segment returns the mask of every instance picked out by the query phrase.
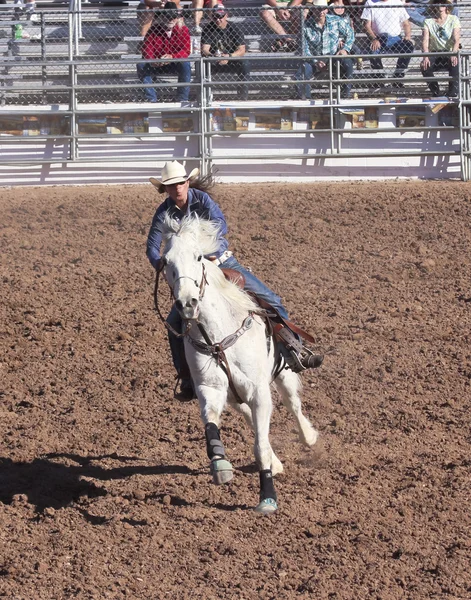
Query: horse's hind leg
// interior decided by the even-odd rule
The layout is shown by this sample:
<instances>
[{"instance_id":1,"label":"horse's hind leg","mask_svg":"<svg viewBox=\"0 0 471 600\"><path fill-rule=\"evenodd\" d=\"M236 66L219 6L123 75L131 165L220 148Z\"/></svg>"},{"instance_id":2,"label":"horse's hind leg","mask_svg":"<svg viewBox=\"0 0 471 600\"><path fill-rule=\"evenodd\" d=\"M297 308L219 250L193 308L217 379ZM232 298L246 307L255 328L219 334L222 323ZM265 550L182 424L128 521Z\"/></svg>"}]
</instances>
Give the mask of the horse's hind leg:
<instances>
[{"instance_id":1,"label":"horse's hind leg","mask_svg":"<svg viewBox=\"0 0 471 600\"><path fill-rule=\"evenodd\" d=\"M306 446L311 446L316 443L318 436L318 432L311 424L302 412L301 400L299 395L300 387L300 380L297 374L289 370L283 370L279 375L275 382L282 399L283 404L294 417L296 421L300 439Z\"/></svg>"},{"instance_id":2,"label":"horse's hind leg","mask_svg":"<svg viewBox=\"0 0 471 600\"><path fill-rule=\"evenodd\" d=\"M217 397L212 398L213 394L211 389L206 388L203 393L200 402L201 413L202 419L205 425L205 433L207 454L210 461L210 469L214 484L219 485L227 483L233 478L233 471L231 463L226 459L224 446L221 440L218 426L224 403Z\"/></svg>"}]
</instances>

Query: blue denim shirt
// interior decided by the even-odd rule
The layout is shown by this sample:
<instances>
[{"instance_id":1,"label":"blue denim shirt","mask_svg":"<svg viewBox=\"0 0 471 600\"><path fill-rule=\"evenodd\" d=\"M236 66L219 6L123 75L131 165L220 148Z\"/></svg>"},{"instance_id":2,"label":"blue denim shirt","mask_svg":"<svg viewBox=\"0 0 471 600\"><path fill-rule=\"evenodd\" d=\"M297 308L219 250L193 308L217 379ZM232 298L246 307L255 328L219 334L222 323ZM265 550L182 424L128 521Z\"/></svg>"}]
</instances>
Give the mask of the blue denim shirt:
<instances>
[{"instance_id":1,"label":"blue denim shirt","mask_svg":"<svg viewBox=\"0 0 471 600\"><path fill-rule=\"evenodd\" d=\"M196 189L189 188L188 193L189 214L196 214L201 218L213 221L219 224L219 249L215 254L216 259L228 249L228 242L225 237L227 233L227 227L225 218L220 208L208 194ZM158 208L153 218L147 241L147 255L153 267L157 269L160 256L160 249L162 242L162 235L161 226L163 222L165 214L168 212L171 217L179 221L185 216L176 205L172 199L168 197Z\"/></svg>"}]
</instances>

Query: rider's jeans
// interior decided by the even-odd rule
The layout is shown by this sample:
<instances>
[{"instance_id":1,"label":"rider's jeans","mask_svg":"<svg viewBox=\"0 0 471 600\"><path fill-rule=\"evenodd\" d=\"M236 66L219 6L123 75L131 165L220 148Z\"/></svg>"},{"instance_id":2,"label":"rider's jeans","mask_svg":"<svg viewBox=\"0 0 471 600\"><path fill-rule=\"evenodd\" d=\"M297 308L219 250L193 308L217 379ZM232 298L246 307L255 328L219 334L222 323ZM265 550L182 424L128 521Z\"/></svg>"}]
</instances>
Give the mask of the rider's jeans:
<instances>
[{"instance_id":1,"label":"rider's jeans","mask_svg":"<svg viewBox=\"0 0 471 600\"><path fill-rule=\"evenodd\" d=\"M240 265L238 261L232 256L219 266L225 268L236 270L245 276L245 290L252 292L273 306L284 319L289 319L288 314L279 297L248 270ZM183 342L183 338L177 338L169 329L168 336L173 363L177 372L182 379L183 386L188 383L185 375L182 371ZM181 333L183 324L182 319L174 304L167 318L167 323L175 330Z\"/></svg>"}]
</instances>

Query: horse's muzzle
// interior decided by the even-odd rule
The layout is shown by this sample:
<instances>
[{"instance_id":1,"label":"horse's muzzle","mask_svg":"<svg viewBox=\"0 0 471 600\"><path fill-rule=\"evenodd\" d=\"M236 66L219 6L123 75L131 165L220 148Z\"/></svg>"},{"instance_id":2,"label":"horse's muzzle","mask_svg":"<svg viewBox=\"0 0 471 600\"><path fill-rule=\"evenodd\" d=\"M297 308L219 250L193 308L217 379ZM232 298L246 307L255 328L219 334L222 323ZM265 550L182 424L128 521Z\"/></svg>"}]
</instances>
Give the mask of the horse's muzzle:
<instances>
[{"instance_id":1,"label":"horse's muzzle","mask_svg":"<svg viewBox=\"0 0 471 600\"><path fill-rule=\"evenodd\" d=\"M197 298L192 298L184 302L178 298L175 302L175 306L183 319L197 319L199 312L199 302Z\"/></svg>"}]
</instances>

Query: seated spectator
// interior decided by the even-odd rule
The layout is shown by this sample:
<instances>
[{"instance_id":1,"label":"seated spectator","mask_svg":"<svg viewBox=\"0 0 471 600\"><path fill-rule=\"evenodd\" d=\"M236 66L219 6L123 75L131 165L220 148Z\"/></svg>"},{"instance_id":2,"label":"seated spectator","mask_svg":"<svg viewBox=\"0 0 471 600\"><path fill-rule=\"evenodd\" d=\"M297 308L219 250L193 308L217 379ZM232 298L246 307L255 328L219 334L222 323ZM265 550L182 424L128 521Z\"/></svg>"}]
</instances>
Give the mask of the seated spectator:
<instances>
[{"instance_id":1,"label":"seated spectator","mask_svg":"<svg viewBox=\"0 0 471 600\"><path fill-rule=\"evenodd\" d=\"M449 76L453 78L449 83L448 90L448 96L455 97L459 95L459 69L457 56L441 56L439 52L458 52L460 47L460 22L457 16L452 14L453 6L449 0L432 0L431 11L434 17L425 19L423 32L422 51L437 53L437 56L424 57L421 63L421 69L424 77L434 77L435 70L448 70ZM440 95L440 88L438 82L432 81L427 84L434 97Z\"/></svg>"},{"instance_id":2,"label":"seated spectator","mask_svg":"<svg viewBox=\"0 0 471 600\"><path fill-rule=\"evenodd\" d=\"M370 50L372 54L404 54L408 56L398 58L394 75L397 79L404 77L413 53L414 45L411 39L411 28L408 14L401 0L367 0L361 16L365 23L365 31L370 40ZM372 69L384 69L381 59L371 58L370 62ZM404 87L402 82L398 82L393 85L399 88Z\"/></svg>"},{"instance_id":3,"label":"seated spectator","mask_svg":"<svg viewBox=\"0 0 471 600\"><path fill-rule=\"evenodd\" d=\"M236 24L229 22L226 10L223 5L217 5L212 9L211 16L211 21L203 27L201 38L201 52L203 56L219 56L221 60L211 62L211 72L234 74L238 80L245 81L249 78L249 65L247 60L231 60L231 58L244 56L246 52L245 38L241 30ZM248 89L247 85L239 86L241 100L247 100L248 96Z\"/></svg>"},{"instance_id":4,"label":"seated spectator","mask_svg":"<svg viewBox=\"0 0 471 600\"><path fill-rule=\"evenodd\" d=\"M144 37L151 26L153 21L154 14L154 10L161 9L164 5L166 0L145 0L137 7L138 20L140 27L140 35ZM180 10L180 0L176 0L175 3Z\"/></svg>"},{"instance_id":5,"label":"seated spectator","mask_svg":"<svg viewBox=\"0 0 471 600\"><path fill-rule=\"evenodd\" d=\"M175 59L187 58L190 54L191 48L189 29L182 23L181 16L174 2L167 2L161 11L156 11L153 22L142 43L142 57L147 60L158 59L163 59L167 62L151 63L138 63L137 71L140 81L147 84L151 84L161 76L171 73L177 73L179 83L189 83L191 78L191 62L171 62ZM177 101L188 101L190 90L189 86L177 87ZM154 87L146 87L145 92L146 99L150 102L158 102L158 93Z\"/></svg>"},{"instance_id":6,"label":"seated spectator","mask_svg":"<svg viewBox=\"0 0 471 600\"><path fill-rule=\"evenodd\" d=\"M304 38L305 54L315 57L317 56L340 55L340 75L349 79L353 77L353 61L348 56L354 42L354 32L349 21L328 13L328 0L313 0L308 18L303 32ZM328 70L328 62L315 58L300 65L295 77L298 80L315 78ZM302 99L311 98L311 84L301 84L297 86L298 92L298 97ZM341 92L342 97L351 98L351 83L342 85ZM336 70L334 64L334 79Z\"/></svg>"},{"instance_id":7,"label":"seated spectator","mask_svg":"<svg viewBox=\"0 0 471 600\"><path fill-rule=\"evenodd\" d=\"M348 12L343 0L328 0L329 8L329 13L338 18L344 20L350 25L355 32L354 20L349 10ZM364 47L362 48L356 41L353 45L350 53L354 55L357 54L364 54L368 52L368 49ZM362 59L357 59L358 68L362 68ZM340 42L340 48L343 47L343 39Z\"/></svg>"},{"instance_id":8,"label":"seated spectator","mask_svg":"<svg viewBox=\"0 0 471 600\"><path fill-rule=\"evenodd\" d=\"M286 9L303 4L303 0L291 0L291 2L284 0L266 0L266 4L262 5L261 18L274 33L280 36L271 46L271 50L275 52L294 52L297 46L295 37L293 37L298 29L298 11L291 11Z\"/></svg>"},{"instance_id":9,"label":"seated spectator","mask_svg":"<svg viewBox=\"0 0 471 600\"><path fill-rule=\"evenodd\" d=\"M431 16L429 8L430 8L430 0L408 0L406 3L406 9L409 15L410 21L421 27L424 27L425 20ZM452 9L452 14L458 16L458 11L457 7Z\"/></svg>"}]
</instances>

